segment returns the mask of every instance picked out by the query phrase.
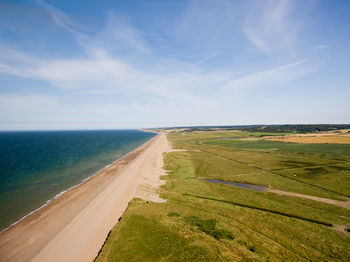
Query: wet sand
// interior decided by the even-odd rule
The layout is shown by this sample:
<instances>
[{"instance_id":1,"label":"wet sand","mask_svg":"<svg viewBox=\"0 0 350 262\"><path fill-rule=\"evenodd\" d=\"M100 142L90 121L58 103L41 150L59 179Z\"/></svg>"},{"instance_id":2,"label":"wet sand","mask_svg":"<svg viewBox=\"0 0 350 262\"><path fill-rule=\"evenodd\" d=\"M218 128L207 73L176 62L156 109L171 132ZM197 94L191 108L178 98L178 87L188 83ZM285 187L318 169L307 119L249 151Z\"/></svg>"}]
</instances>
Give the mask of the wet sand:
<instances>
[{"instance_id":1,"label":"wet sand","mask_svg":"<svg viewBox=\"0 0 350 262\"><path fill-rule=\"evenodd\" d=\"M163 183L159 178L164 174L162 154L171 150L166 135L161 133L120 160L105 168L97 174L51 202L46 206L33 213L12 227L0 234L0 261L92 261L98 253L106 238L108 233L117 222L127 207L128 203L135 197L140 197L146 200L164 202L156 193L156 188Z\"/></svg>"}]
</instances>

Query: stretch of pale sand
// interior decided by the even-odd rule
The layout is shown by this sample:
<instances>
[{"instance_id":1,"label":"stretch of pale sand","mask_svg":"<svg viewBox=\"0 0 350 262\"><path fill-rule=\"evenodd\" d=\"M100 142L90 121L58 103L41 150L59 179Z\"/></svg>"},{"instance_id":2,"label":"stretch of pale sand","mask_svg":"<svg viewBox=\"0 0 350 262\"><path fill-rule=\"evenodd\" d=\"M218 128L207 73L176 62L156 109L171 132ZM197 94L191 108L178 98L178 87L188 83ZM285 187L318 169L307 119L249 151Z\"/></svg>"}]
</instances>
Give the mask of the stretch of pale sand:
<instances>
[{"instance_id":1,"label":"stretch of pale sand","mask_svg":"<svg viewBox=\"0 0 350 262\"><path fill-rule=\"evenodd\" d=\"M171 151L170 146L165 134L161 133L122 159L114 163L80 185L70 190L47 205L27 217L14 226L0 234L0 261L91 261L96 257L108 234L126 209L129 203L135 196L152 201L165 202L156 194L156 188L163 183L159 177L164 174L163 165L163 153Z\"/></svg>"}]
</instances>

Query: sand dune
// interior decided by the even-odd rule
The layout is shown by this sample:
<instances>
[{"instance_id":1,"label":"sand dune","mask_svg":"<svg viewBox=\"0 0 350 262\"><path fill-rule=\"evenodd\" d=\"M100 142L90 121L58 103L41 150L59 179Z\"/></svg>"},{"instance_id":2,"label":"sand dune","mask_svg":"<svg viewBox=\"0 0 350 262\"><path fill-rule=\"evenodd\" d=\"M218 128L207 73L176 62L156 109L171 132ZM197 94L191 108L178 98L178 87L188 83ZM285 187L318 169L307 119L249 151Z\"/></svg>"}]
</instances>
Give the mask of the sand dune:
<instances>
[{"instance_id":1,"label":"sand dune","mask_svg":"<svg viewBox=\"0 0 350 262\"><path fill-rule=\"evenodd\" d=\"M6 231L0 234L0 261L93 261L104 242L108 233L117 222L131 200L135 197L140 197L146 200L156 201L160 202L165 201L156 194L155 189L163 182L158 178L164 174L162 153L171 150L165 134L160 134L122 159L103 169L100 173L59 197L43 208L34 213Z\"/></svg>"}]
</instances>

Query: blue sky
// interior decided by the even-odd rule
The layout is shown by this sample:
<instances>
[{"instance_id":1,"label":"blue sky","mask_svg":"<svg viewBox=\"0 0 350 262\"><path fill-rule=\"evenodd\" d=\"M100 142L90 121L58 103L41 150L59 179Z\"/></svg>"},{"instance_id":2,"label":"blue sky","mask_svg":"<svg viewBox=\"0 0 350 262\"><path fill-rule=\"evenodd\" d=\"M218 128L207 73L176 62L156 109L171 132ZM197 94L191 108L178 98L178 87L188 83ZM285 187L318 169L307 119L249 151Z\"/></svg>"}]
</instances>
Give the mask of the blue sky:
<instances>
[{"instance_id":1,"label":"blue sky","mask_svg":"<svg viewBox=\"0 0 350 262\"><path fill-rule=\"evenodd\" d=\"M60 1L0 1L0 130L42 129L107 129L199 125L279 124L288 123L350 123L350 0L301 0L183 1L114 1L110 0Z\"/></svg>"}]
</instances>

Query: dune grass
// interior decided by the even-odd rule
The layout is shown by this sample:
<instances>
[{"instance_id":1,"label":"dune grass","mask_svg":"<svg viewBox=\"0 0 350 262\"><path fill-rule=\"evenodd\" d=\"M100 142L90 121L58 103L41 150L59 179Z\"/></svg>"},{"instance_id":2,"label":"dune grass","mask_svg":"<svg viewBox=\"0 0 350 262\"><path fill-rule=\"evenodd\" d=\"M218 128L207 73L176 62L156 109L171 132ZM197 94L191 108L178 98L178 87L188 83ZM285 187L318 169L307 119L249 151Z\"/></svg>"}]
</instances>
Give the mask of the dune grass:
<instances>
[{"instance_id":1,"label":"dune grass","mask_svg":"<svg viewBox=\"0 0 350 262\"><path fill-rule=\"evenodd\" d=\"M340 200L348 193L348 164L346 154L336 154L330 149L324 149L323 153L304 153L262 148L257 145L254 150L233 146L242 142L233 140L220 140L220 138L234 138L251 137L251 133L245 132L234 131L230 132L214 132L174 133L169 135L169 139L175 147L189 150L182 152L172 152L165 155L165 167L169 174L163 177L168 182L160 189L161 197L167 199L167 203L151 203L138 199L133 200L121 220L113 229L96 261L287 261L347 261L350 256L350 236L345 232L336 231L338 224L350 229L350 210L328 204L306 199L278 195L266 192L259 192L227 185L209 183L202 179L219 179L227 181L258 184L282 190L296 192ZM249 141L249 143L261 143L258 141ZM212 143L213 139L221 143Z\"/></svg>"}]
</instances>

